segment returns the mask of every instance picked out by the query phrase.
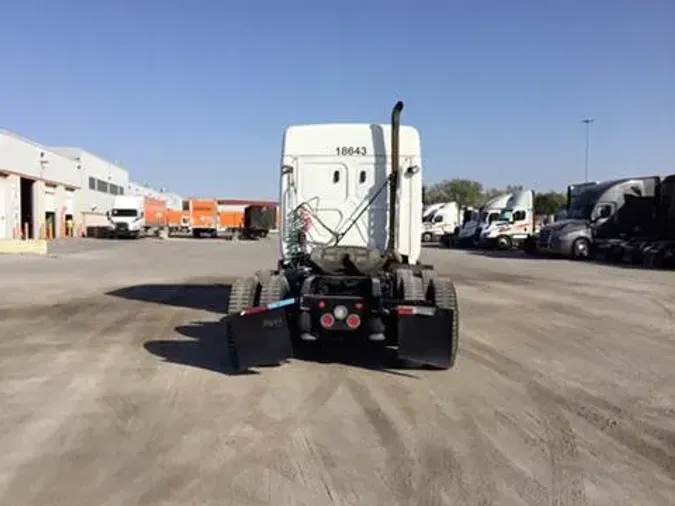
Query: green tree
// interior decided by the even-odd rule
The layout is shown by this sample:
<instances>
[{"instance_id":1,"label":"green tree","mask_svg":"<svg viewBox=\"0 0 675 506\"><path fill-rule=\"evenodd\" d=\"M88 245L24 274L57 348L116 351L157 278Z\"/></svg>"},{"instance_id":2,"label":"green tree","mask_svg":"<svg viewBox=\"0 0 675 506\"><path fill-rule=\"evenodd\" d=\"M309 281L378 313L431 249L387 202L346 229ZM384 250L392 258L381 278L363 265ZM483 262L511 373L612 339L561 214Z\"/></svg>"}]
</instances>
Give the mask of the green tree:
<instances>
[{"instance_id":1,"label":"green tree","mask_svg":"<svg viewBox=\"0 0 675 506\"><path fill-rule=\"evenodd\" d=\"M439 182L427 188L425 195L426 197L425 204L431 204L443 202L456 201L462 206L478 206L482 204L484 197L482 184L476 181L461 179L453 179Z\"/></svg>"},{"instance_id":2,"label":"green tree","mask_svg":"<svg viewBox=\"0 0 675 506\"><path fill-rule=\"evenodd\" d=\"M535 214L540 214L544 215L555 214L557 210L566 205L566 197L564 194L557 192L552 191L545 193L540 193L535 195L534 204L534 208Z\"/></svg>"}]
</instances>

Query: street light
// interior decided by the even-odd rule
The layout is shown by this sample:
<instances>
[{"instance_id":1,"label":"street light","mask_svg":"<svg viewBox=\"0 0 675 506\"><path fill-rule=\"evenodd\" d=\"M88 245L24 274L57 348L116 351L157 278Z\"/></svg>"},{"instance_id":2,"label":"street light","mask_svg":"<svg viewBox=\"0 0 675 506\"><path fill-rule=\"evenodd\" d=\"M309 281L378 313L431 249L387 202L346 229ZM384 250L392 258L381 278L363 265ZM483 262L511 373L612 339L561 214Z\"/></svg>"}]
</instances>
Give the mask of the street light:
<instances>
[{"instance_id":1,"label":"street light","mask_svg":"<svg viewBox=\"0 0 675 506\"><path fill-rule=\"evenodd\" d=\"M585 182L588 182L589 178L589 162L590 140L591 124L596 120L592 118L587 118L582 120L582 123L585 123L586 127L586 131L585 154Z\"/></svg>"}]
</instances>

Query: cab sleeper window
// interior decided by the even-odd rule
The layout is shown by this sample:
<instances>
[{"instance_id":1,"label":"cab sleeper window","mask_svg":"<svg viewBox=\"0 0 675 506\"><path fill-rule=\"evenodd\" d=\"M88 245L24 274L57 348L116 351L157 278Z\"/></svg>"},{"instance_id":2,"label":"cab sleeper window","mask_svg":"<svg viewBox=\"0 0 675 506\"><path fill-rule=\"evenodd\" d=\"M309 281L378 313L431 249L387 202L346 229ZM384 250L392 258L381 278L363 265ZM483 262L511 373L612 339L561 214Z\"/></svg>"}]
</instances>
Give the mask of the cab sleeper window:
<instances>
[{"instance_id":1,"label":"cab sleeper window","mask_svg":"<svg viewBox=\"0 0 675 506\"><path fill-rule=\"evenodd\" d=\"M340 179L340 172L337 170L336 169L333 173L333 183L338 183Z\"/></svg>"},{"instance_id":2,"label":"cab sleeper window","mask_svg":"<svg viewBox=\"0 0 675 506\"><path fill-rule=\"evenodd\" d=\"M366 179L366 174L365 170L361 170L359 176L359 183L365 183Z\"/></svg>"}]
</instances>

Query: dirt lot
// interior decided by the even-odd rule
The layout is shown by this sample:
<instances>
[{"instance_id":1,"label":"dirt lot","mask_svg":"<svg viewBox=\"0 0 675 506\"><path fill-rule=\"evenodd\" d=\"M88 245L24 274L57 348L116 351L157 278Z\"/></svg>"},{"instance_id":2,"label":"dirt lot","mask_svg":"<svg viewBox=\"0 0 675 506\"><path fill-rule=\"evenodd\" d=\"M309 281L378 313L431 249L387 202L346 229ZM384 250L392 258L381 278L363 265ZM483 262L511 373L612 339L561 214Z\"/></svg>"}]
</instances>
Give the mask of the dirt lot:
<instances>
[{"instance_id":1,"label":"dirt lot","mask_svg":"<svg viewBox=\"0 0 675 506\"><path fill-rule=\"evenodd\" d=\"M455 276L461 304L461 348L457 366L453 371L379 369L375 360L351 361L338 353L259 370L258 374L231 376L222 357L222 329L218 322L226 305L230 277L275 264L275 242L233 244L220 241L149 241L91 242L55 247L50 258L1 258L0 339L0 505L97 505L396 505L675 505L675 274L548 260L506 258L429 248L424 256L444 274Z\"/></svg>"}]
</instances>

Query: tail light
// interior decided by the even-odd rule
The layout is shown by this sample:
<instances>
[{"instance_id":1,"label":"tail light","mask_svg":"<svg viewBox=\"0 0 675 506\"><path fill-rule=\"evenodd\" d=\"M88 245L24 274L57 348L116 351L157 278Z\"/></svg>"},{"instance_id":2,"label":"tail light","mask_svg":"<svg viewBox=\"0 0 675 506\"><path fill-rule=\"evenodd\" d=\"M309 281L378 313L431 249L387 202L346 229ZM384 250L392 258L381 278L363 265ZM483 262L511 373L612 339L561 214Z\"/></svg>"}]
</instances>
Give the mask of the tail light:
<instances>
[{"instance_id":1,"label":"tail light","mask_svg":"<svg viewBox=\"0 0 675 506\"><path fill-rule=\"evenodd\" d=\"M332 314L328 313L325 313L321 316L320 321L322 327L326 328L330 328L334 325L335 321L335 319Z\"/></svg>"},{"instance_id":2,"label":"tail light","mask_svg":"<svg viewBox=\"0 0 675 506\"><path fill-rule=\"evenodd\" d=\"M354 329L359 327L361 323L361 318L356 314L351 314L347 317L346 322L347 326L351 329Z\"/></svg>"}]
</instances>

